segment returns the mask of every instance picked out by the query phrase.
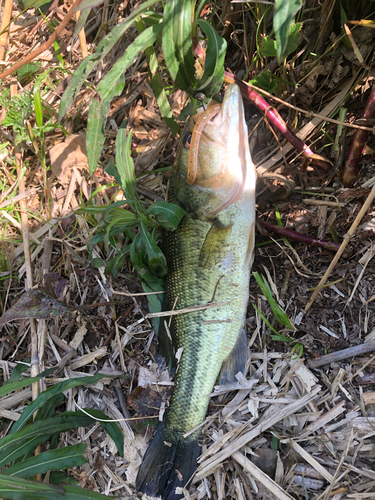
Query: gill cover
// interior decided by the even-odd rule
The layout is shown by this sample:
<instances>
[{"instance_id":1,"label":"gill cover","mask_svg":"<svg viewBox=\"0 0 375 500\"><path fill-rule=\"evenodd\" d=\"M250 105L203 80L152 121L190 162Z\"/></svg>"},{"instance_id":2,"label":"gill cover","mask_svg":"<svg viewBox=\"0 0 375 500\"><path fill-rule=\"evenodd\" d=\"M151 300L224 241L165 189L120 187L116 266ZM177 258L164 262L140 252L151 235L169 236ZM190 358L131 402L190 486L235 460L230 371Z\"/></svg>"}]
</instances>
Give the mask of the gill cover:
<instances>
[{"instance_id":1,"label":"gill cover","mask_svg":"<svg viewBox=\"0 0 375 500\"><path fill-rule=\"evenodd\" d=\"M241 198L246 179L246 175L250 158L247 129L242 99L238 85L232 84L226 90L223 103L210 106L201 114L190 118L186 124L178 150L176 164L171 173L169 192L173 192L174 199L169 200L179 204L193 218L205 220L211 220L226 208Z\"/></svg>"}]
</instances>

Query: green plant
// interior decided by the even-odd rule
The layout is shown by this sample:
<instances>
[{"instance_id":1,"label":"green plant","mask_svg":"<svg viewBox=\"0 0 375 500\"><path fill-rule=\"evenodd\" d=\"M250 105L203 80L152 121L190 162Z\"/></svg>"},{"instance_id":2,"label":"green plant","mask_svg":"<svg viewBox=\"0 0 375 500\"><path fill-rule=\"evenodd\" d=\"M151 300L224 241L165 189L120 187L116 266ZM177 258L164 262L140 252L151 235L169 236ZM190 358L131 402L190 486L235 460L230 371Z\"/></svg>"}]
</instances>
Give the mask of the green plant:
<instances>
[{"instance_id":1,"label":"green plant","mask_svg":"<svg viewBox=\"0 0 375 500\"><path fill-rule=\"evenodd\" d=\"M147 209L141 201L135 189L136 180L134 172L134 167L130 149L132 133L126 136L126 125L125 122L118 132L116 140L116 166L112 161L105 171L114 177L124 192L124 200L118 201L106 206L90 206L79 209L76 213L92 216L100 215L100 222L94 219L93 223L97 226L97 232L88 245L91 252L94 245L102 243L107 251L111 248L115 249L115 253L106 264L100 259L92 259L93 265L98 267L106 265L106 272L115 276L122 266L126 255L130 254L132 263L140 278L145 292L162 292L164 288L164 277L167 272L167 266L165 256L157 244L160 237L160 229L171 231L175 230L184 215L184 211L178 206L162 201L156 201ZM151 312L160 312L162 307L162 299L155 295L149 295L149 304ZM158 317L153 324L158 324ZM122 207L128 205L128 210ZM119 240L117 235L122 235Z\"/></svg>"},{"instance_id":2,"label":"green plant","mask_svg":"<svg viewBox=\"0 0 375 500\"><path fill-rule=\"evenodd\" d=\"M59 114L60 120L71 106L78 92L91 72L135 22L139 33L136 39L128 46L123 55L102 79L97 88L98 98L93 100L90 105L87 134L87 146L90 173L95 171L105 139L104 128L112 99L121 94L125 84L124 74L139 54L145 51L148 60L152 87L162 115L175 135L180 131L170 107L165 89L171 77L176 87L186 91L191 100L189 104L189 113L194 112L195 108L203 104L195 96L204 93L204 102L208 102L221 87L224 76L224 60L226 48L226 41L218 35L212 25L199 16L204 6L202 1L194 11L194 0L167 1L162 15L149 10L156 4L158 0L148 0L140 5L123 21L114 28L98 45L95 53L85 58L74 74L62 98ZM203 31L206 37L206 48L204 52L205 63L200 78L196 77L195 63L199 63L199 57L194 58L194 53L199 50ZM157 63L162 53L166 68L160 68ZM164 76L167 68L170 76Z\"/></svg>"},{"instance_id":3,"label":"green plant","mask_svg":"<svg viewBox=\"0 0 375 500\"><path fill-rule=\"evenodd\" d=\"M285 330L294 332L296 329L285 312L281 308L274 298L270 287L265 277L258 274L258 272L254 272L253 274L262 292L270 306L277 321L283 325ZM270 322L254 304L253 305L254 309L256 310L262 319L274 334L270 336L272 340L286 342L296 342L293 338L282 335L272 326ZM291 355L296 354L297 358L302 356L303 352L303 344L298 343L292 348Z\"/></svg>"},{"instance_id":4,"label":"green plant","mask_svg":"<svg viewBox=\"0 0 375 500\"><path fill-rule=\"evenodd\" d=\"M83 384L90 385L100 380L104 375L99 374L90 376L65 380L44 391L29 405L24 409L20 418L12 426L9 433L0 440L0 498L11 498L17 500L27 500L34 497L40 500L61 498L66 500L91 499L101 499L109 497L81 489L73 479L62 474L61 470L77 466L87 462L83 455L86 449L86 444L80 444L58 448L59 434L81 426L87 426L99 419L105 429L114 441L121 456L123 452L123 436L118 426L108 420L104 413L98 410L86 409L82 411L57 413L56 408L64 399L63 391L76 387ZM31 378L20 378L27 365L20 364L13 370L11 378L0 387L0 397L28 386L53 372L54 369L47 370L37 377ZM33 480L34 475L44 474L50 471L49 484ZM44 442L48 450L34 456L34 450Z\"/></svg>"}]
</instances>

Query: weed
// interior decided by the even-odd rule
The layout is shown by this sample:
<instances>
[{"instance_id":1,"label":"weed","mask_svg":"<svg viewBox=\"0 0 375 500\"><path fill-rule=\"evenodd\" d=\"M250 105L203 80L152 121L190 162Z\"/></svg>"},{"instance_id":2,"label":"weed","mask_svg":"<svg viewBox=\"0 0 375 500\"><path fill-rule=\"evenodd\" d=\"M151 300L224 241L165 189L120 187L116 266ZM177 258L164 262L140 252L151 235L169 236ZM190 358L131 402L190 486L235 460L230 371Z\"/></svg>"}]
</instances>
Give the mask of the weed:
<instances>
[{"instance_id":1,"label":"weed","mask_svg":"<svg viewBox=\"0 0 375 500\"><path fill-rule=\"evenodd\" d=\"M59 471L84 464L86 460L83 455L86 449L86 444L80 444L58 448L60 433L82 426L87 426L99 420L116 445L121 456L123 452L123 436L118 426L107 419L106 415L98 410L87 409L83 411L59 413L56 408L64 399L63 392L83 384L92 385L99 381L104 375L98 374L81 378L72 378L59 383L42 392L33 402L24 409L20 417L12 426L6 437L3 437L0 443L0 493L2 497L20 500L28 500L33 497L41 500L61 497L67 500L79 498L103 499L108 497L97 493L85 491L78 487L76 481L64 475ZM27 364L21 363L15 367L9 380L0 387L0 398L12 392L26 387L49 375L54 369L47 370L35 378L21 378L22 372L27 368ZM37 482L32 478L38 474L45 474L51 472L49 483ZM50 440L48 450L34 456L35 449L47 441Z\"/></svg>"},{"instance_id":2,"label":"weed","mask_svg":"<svg viewBox=\"0 0 375 500\"><path fill-rule=\"evenodd\" d=\"M270 287L265 277L258 274L258 272L254 272L253 274L262 292L270 306L277 321L283 325L286 331L293 331L297 330L285 312L281 308L274 298ZM274 334L270 336L272 340L284 342L296 342L293 338L281 334L272 326L270 322L254 304L252 305L262 319ZM303 344L297 343L292 349L291 352L292 355L296 354L296 358L303 356Z\"/></svg>"}]
</instances>

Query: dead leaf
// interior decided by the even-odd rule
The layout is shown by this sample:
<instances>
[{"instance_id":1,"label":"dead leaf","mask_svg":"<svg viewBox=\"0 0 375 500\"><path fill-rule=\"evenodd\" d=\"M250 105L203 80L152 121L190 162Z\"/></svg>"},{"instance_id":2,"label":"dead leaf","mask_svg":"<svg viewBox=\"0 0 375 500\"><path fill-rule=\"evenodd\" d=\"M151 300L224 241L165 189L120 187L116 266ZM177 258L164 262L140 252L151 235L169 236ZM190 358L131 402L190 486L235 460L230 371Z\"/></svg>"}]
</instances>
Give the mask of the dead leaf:
<instances>
[{"instance_id":1,"label":"dead leaf","mask_svg":"<svg viewBox=\"0 0 375 500\"><path fill-rule=\"evenodd\" d=\"M64 142L56 145L50 150L51 168L53 173L64 187L68 186L71 178L73 165L80 169L88 169L88 162L86 146L86 138L85 134L79 134L77 135L71 135L66 138Z\"/></svg>"},{"instance_id":2,"label":"dead leaf","mask_svg":"<svg viewBox=\"0 0 375 500\"><path fill-rule=\"evenodd\" d=\"M48 319L57 316L63 315L69 312L72 309L59 301L46 295L38 290L29 290L22 295L18 302L3 314L0 319L0 329L4 324L17 319L27 319L31 318Z\"/></svg>"},{"instance_id":3,"label":"dead leaf","mask_svg":"<svg viewBox=\"0 0 375 500\"><path fill-rule=\"evenodd\" d=\"M62 277L57 273L48 273L43 276L43 286L40 291L51 297L61 300L63 299L65 294L66 288L68 284L68 280Z\"/></svg>"},{"instance_id":4,"label":"dead leaf","mask_svg":"<svg viewBox=\"0 0 375 500\"><path fill-rule=\"evenodd\" d=\"M370 193L370 189L368 188L351 188L353 189L348 189L346 190L342 193L338 195L338 198L339 202L348 203L352 202L353 200L366 199Z\"/></svg>"}]
</instances>

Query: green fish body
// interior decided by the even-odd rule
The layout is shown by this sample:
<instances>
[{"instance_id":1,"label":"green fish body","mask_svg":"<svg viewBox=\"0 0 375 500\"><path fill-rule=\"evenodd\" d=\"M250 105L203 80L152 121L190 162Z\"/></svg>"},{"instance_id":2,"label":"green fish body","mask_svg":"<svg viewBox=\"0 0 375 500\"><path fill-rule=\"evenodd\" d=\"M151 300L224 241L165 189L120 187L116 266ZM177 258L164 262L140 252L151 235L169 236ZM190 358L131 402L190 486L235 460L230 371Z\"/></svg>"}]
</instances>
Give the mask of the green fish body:
<instances>
[{"instance_id":1,"label":"green fish body","mask_svg":"<svg viewBox=\"0 0 375 500\"><path fill-rule=\"evenodd\" d=\"M169 354L174 351L179 353L174 390L169 407L145 456L137 477L137 489L154 496L162 496L163 500L176 500L182 496L175 493L176 486L187 486L195 470L200 448L198 441L200 429L190 432L204 421L209 403L209 395L221 371L221 380L231 381L246 362L246 343L242 342L247 308L250 272L253 259L255 220L255 172L250 155L242 100L238 86L233 84L227 88L222 106L216 117L205 124L198 145L192 141L190 147L198 147L196 176L192 185L187 182L189 163L189 137L194 128L194 119L190 119L184 131L168 186L168 200L181 206L187 213L176 231L164 234L163 245L168 265L168 273L166 277L167 309L182 309L209 303L219 303L224 305L172 316L170 327L173 349L168 335L164 330L160 338L161 347L169 365L173 365L176 359Z\"/></svg>"}]
</instances>

